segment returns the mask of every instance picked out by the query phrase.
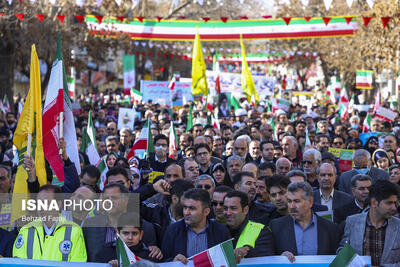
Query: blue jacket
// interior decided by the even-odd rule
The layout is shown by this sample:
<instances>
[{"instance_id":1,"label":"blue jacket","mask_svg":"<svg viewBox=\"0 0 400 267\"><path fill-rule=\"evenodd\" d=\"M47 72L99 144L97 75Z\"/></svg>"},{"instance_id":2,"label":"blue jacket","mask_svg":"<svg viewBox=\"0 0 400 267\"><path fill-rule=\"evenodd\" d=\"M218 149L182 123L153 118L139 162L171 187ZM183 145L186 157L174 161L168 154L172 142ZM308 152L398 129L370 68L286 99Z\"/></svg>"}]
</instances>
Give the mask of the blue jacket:
<instances>
[{"instance_id":1,"label":"blue jacket","mask_svg":"<svg viewBox=\"0 0 400 267\"><path fill-rule=\"evenodd\" d=\"M0 255L3 257L12 257L12 251L15 238L14 234L11 233L1 228L0 229Z\"/></svg>"},{"instance_id":2,"label":"blue jacket","mask_svg":"<svg viewBox=\"0 0 400 267\"><path fill-rule=\"evenodd\" d=\"M163 239L162 246L162 250L164 257L164 261L172 261L176 255L181 254L187 257L187 228L185 223L183 219L179 221L168 226ZM206 230L207 234L208 248L210 248L227 240L231 238L230 233L227 227L213 220L208 220L209 225Z\"/></svg>"}]
</instances>

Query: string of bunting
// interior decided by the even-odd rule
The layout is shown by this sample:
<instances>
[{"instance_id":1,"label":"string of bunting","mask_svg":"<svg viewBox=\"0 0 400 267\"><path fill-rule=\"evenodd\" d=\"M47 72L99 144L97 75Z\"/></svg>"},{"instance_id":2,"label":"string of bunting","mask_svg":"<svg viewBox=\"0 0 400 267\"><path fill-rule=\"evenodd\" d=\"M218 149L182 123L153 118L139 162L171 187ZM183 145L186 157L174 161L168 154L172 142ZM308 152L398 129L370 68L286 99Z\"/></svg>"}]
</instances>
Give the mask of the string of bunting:
<instances>
[{"instance_id":1,"label":"string of bunting","mask_svg":"<svg viewBox=\"0 0 400 267\"><path fill-rule=\"evenodd\" d=\"M162 21L168 21L161 17L158 16L154 19L148 19L144 17L138 16L133 18L129 18L122 16L114 16L120 23L127 23L130 21L136 20L143 24L146 21L154 21L159 23ZM26 14L22 13L18 13L12 14L10 13L0 12L0 19L6 15L10 16L14 15L18 20L22 21L26 18ZM379 17L361 17L365 28L367 28L372 19L379 19ZM383 28L386 28L387 24L388 24L392 17L388 16L380 17ZM80 25L84 22L86 15L76 14L78 15L72 15L77 21ZM57 14L56 16L60 24L64 24L66 18L66 14ZM348 24L359 16L343 16L347 24ZM98 15L88 15L90 16L94 16L100 25L106 16ZM44 14L35 14L34 17L36 17L40 22L44 22L46 15ZM279 19L282 19L288 26L292 21L292 17L283 17ZM208 17L203 17L202 20L196 21L195 22L199 23L203 22L204 24L212 20ZM323 21L327 26L333 17L322 17ZM233 20L236 22L244 21L248 20L248 16L240 16L238 20ZM272 20L272 16L262 16L261 20ZM307 22L308 22L315 17L306 16L302 18ZM221 17L220 20L225 23L227 23L229 18L225 17ZM178 19L183 20L187 18L183 16L179 16Z\"/></svg>"},{"instance_id":2,"label":"string of bunting","mask_svg":"<svg viewBox=\"0 0 400 267\"><path fill-rule=\"evenodd\" d=\"M324 0L322 1L326 9L328 12L333 4L334 0ZM371 9L373 9L375 1L376 0L365 0L365 1ZM85 0L75 0L76 6L77 4L80 8L81 7L85 4ZM140 0L131 0L132 4L132 8L134 8L138 6L140 2ZM300 0L300 1L305 8L309 5L310 0ZM179 4L180 0L173 0L172 5L173 8L177 8ZM346 0L346 2L349 8L351 8L353 4L354 0ZM194 0L193 2L197 3L202 6L203 6L204 2L204 0ZM115 0L115 4L116 3L119 8L122 4L122 0ZM99 8L102 4L103 0L96 0L97 6ZM57 0L49 0L49 1L53 6L56 4ZM221 20L226 22L229 19L226 17L221 17ZM13 0L7 0L10 6L13 4ZM217 5L218 4L223 4L221 0L216 0ZM248 19L246 15L244 15L239 18L242 19ZM28 0L33 4L37 1L35 0ZM398 0L393 0L394 4L398 4ZM244 4L244 0L240 0L240 4ZM21 5L22 1L23 0L17 0ZM202 18L205 20L209 20L211 18Z\"/></svg>"}]
</instances>

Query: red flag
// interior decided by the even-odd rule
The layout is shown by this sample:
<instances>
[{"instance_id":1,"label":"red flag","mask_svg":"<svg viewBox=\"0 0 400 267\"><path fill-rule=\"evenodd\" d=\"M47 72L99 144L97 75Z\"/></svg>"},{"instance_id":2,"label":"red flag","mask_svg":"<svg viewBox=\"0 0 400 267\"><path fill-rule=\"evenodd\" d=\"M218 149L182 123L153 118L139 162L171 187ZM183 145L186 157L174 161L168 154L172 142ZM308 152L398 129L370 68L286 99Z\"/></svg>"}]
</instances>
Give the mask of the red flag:
<instances>
[{"instance_id":1,"label":"red flag","mask_svg":"<svg viewBox=\"0 0 400 267\"><path fill-rule=\"evenodd\" d=\"M286 25L290 25L289 24L291 20L291 17L283 17L282 19L285 21Z\"/></svg>"},{"instance_id":2,"label":"red flag","mask_svg":"<svg viewBox=\"0 0 400 267\"><path fill-rule=\"evenodd\" d=\"M372 18L373 17L363 17L364 26L367 27Z\"/></svg>"},{"instance_id":3,"label":"red flag","mask_svg":"<svg viewBox=\"0 0 400 267\"><path fill-rule=\"evenodd\" d=\"M217 93L218 94L222 93L221 92L220 75L218 73L215 84L215 89Z\"/></svg>"}]
</instances>

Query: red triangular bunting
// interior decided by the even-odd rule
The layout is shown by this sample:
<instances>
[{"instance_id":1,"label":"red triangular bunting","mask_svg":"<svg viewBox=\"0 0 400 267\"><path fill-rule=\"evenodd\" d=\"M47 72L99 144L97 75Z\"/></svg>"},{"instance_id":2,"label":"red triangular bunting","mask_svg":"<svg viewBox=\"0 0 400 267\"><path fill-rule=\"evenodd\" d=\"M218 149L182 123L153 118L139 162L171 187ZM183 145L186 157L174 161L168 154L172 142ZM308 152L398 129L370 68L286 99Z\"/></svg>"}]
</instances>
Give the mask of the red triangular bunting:
<instances>
[{"instance_id":1,"label":"red triangular bunting","mask_svg":"<svg viewBox=\"0 0 400 267\"><path fill-rule=\"evenodd\" d=\"M148 54L148 57L152 57L152 53L150 51Z\"/></svg>"},{"instance_id":2,"label":"red triangular bunting","mask_svg":"<svg viewBox=\"0 0 400 267\"><path fill-rule=\"evenodd\" d=\"M349 24L353 18L354 17L344 17L347 25L348 24Z\"/></svg>"},{"instance_id":3,"label":"red triangular bunting","mask_svg":"<svg viewBox=\"0 0 400 267\"><path fill-rule=\"evenodd\" d=\"M84 15L75 15L75 17L78 21L80 25L83 21L84 17Z\"/></svg>"},{"instance_id":4,"label":"red triangular bunting","mask_svg":"<svg viewBox=\"0 0 400 267\"><path fill-rule=\"evenodd\" d=\"M119 22L122 23L123 23L123 21L125 17L123 16L116 16L117 20L121 21Z\"/></svg>"},{"instance_id":5,"label":"red triangular bunting","mask_svg":"<svg viewBox=\"0 0 400 267\"><path fill-rule=\"evenodd\" d=\"M206 22L207 22L211 19L208 17L203 17L202 19Z\"/></svg>"},{"instance_id":6,"label":"red triangular bunting","mask_svg":"<svg viewBox=\"0 0 400 267\"><path fill-rule=\"evenodd\" d=\"M104 16L95 16L99 24L103 23L102 22L102 20Z\"/></svg>"},{"instance_id":7,"label":"red triangular bunting","mask_svg":"<svg viewBox=\"0 0 400 267\"><path fill-rule=\"evenodd\" d=\"M290 25L289 24L291 20L291 17L283 17L282 19L285 21L286 25Z\"/></svg>"},{"instance_id":8,"label":"red triangular bunting","mask_svg":"<svg viewBox=\"0 0 400 267\"><path fill-rule=\"evenodd\" d=\"M185 19L187 17L185 16L179 16L178 19Z\"/></svg>"},{"instance_id":9,"label":"red triangular bunting","mask_svg":"<svg viewBox=\"0 0 400 267\"><path fill-rule=\"evenodd\" d=\"M326 26L328 25L331 19L331 17L324 17L322 18Z\"/></svg>"},{"instance_id":10,"label":"red triangular bunting","mask_svg":"<svg viewBox=\"0 0 400 267\"><path fill-rule=\"evenodd\" d=\"M142 23L143 23L144 17L136 17L136 19L137 19Z\"/></svg>"},{"instance_id":11,"label":"red triangular bunting","mask_svg":"<svg viewBox=\"0 0 400 267\"><path fill-rule=\"evenodd\" d=\"M56 15L56 16L61 24L64 24L65 16L66 15Z\"/></svg>"},{"instance_id":12,"label":"red triangular bunting","mask_svg":"<svg viewBox=\"0 0 400 267\"><path fill-rule=\"evenodd\" d=\"M248 18L245 14L244 16L240 16L239 18L245 20L249 19Z\"/></svg>"},{"instance_id":13,"label":"red triangular bunting","mask_svg":"<svg viewBox=\"0 0 400 267\"><path fill-rule=\"evenodd\" d=\"M265 19L269 19L273 17L269 15L264 15L266 16L261 16Z\"/></svg>"},{"instance_id":14,"label":"red triangular bunting","mask_svg":"<svg viewBox=\"0 0 400 267\"><path fill-rule=\"evenodd\" d=\"M223 21L225 24L227 22L228 18L226 17L220 17L221 21Z\"/></svg>"},{"instance_id":15,"label":"red triangular bunting","mask_svg":"<svg viewBox=\"0 0 400 267\"><path fill-rule=\"evenodd\" d=\"M364 26L367 27L372 18L373 17L363 17Z\"/></svg>"},{"instance_id":16,"label":"red triangular bunting","mask_svg":"<svg viewBox=\"0 0 400 267\"><path fill-rule=\"evenodd\" d=\"M44 18L44 14L35 14L35 16L39 21L43 22Z\"/></svg>"},{"instance_id":17,"label":"red triangular bunting","mask_svg":"<svg viewBox=\"0 0 400 267\"><path fill-rule=\"evenodd\" d=\"M310 21L312 17L307 16L303 18L307 21L305 22L309 22Z\"/></svg>"},{"instance_id":18,"label":"red triangular bunting","mask_svg":"<svg viewBox=\"0 0 400 267\"><path fill-rule=\"evenodd\" d=\"M381 17L383 28L386 28L388 22L390 21L391 17Z\"/></svg>"},{"instance_id":19,"label":"red triangular bunting","mask_svg":"<svg viewBox=\"0 0 400 267\"><path fill-rule=\"evenodd\" d=\"M25 14L23 13L19 13L14 15L21 21L24 19Z\"/></svg>"},{"instance_id":20,"label":"red triangular bunting","mask_svg":"<svg viewBox=\"0 0 400 267\"><path fill-rule=\"evenodd\" d=\"M164 17L156 16L157 21L160 22L163 18Z\"/></svg>"}]
</instances>

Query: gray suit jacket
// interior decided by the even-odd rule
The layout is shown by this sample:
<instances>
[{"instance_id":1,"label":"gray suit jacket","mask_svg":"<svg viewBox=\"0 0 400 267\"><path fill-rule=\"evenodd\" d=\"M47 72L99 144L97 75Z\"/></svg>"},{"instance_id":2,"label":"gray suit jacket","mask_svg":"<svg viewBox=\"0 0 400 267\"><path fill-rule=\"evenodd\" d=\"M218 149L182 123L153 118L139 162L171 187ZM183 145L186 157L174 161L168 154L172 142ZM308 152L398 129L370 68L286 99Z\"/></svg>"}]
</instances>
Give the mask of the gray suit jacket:
<instances>
[{"instance_id":1,"label":"gray suit jacket","mask_svg":"<svg viewBox=\"0 0 400 267\"><path fill-rule=\"evenodd\" d=\"M351 178L356 175L359 174L356 170L350 170L340 175L339 180L339 185L338 189L351 195L352 195L351 186ZM376 180L380 179L389 180L389 175L386 171L373 167L372 166L368 174L372 179L373 184Z\"/></svg>"},{"instance_id":2,"label":"gray suit jacket","mask_svg":"<svg viewBox=\"0 0 400 267\"><path fill-rule=\"evenodd\" d=\"M386 229L385 242L380 265L383 266L400 266L400 219L393 217L388 220L388 225ZM357 254L362 255L363 251L363 242L366 224L366 220L368 213L363 213L354 215L348 217L346 221L345 230L343 237L340 243L339 250L347 242L352 246Z\"/></svg>"},{"instance_id":3,"label":"gray suit jacket","mask_svg":"<svg viewBox=\"0 0 400 267\"><path fill-rule=\"evenodd\" d=\"M352 202L353 202L353 200L352 196L344 192L342 192L338 190L334 190L333 197L332 210L334 210L342 207ZM321 200L320 191L319 189L313 192L314 198L314 203L321 204Z\"/></svg>"}]
</instances>

